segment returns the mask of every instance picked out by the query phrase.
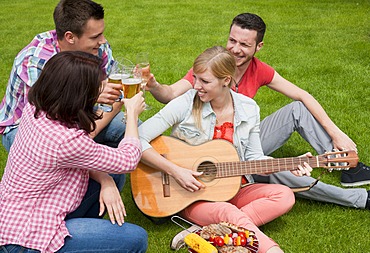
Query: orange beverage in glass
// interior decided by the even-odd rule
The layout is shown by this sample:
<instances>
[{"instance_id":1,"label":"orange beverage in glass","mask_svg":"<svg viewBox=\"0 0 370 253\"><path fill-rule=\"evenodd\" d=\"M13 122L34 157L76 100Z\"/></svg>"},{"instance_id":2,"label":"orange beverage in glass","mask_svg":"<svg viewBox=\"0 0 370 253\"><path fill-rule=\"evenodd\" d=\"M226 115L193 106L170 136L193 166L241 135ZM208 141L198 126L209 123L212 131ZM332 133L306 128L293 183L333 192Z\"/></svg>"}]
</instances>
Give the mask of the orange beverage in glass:
<instances>
[{"instance_id":1,"label":"orange beverage in glass","mask_svg":"<svg viewBox=\"0 0 370 253\"><path fill-rule=\"evenodd\" d=\"M126 79L122 79L122 83L124 95L124 98L131 98L138 93L139 93L141 86L141 79L139 78L128 78Z\"/></svg>"}]
</instances>

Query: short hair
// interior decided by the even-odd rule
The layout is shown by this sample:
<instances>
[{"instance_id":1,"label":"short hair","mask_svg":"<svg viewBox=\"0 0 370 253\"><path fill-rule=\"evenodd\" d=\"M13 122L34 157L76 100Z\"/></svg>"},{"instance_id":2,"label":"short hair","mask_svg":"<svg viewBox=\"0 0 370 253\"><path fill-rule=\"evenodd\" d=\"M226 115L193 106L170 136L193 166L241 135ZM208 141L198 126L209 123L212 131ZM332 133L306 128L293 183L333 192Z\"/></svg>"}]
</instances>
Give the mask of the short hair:
<instances>
[{"instance_id":1,"label":"short hair","mask_svg":"<svg viewBox=\"0 0 370 253\"><path fill-rule=\"evenodd\" d=\"M257 44L263 41L264 36L266 28L266 25L262 19L262 18L255 14L249 13L243 13L238 15L234 18L230 27L230 31L233 25L239 26L243 29L255 30L257 33L256 44Z\"/></svg>"},{"instance_id":2,"label":"short hair","mask_svg":"<svg viewBox=\"0 0 370 253\"><path fill-rule=\"evenodd\" d=\"M36 107L34 117L38 118L39 112L44 110L47 118L58 121L70 128L76 128L83 129L89 133L95 130L96 127L95 120L100 119L101 115L97 114L94 108L101 90L101 82L106 77L101 67L102 61L100 58L88 53L77 51L65 51L57 54L48 60L43 69L39 78L31 88L28 94L28 101Z\"/></svg>"},{"instance_id":3,"label":"short hair","mask_svg":"<svg viewBox=\"0 0 370 253\"><path fill-rule=\"evenodd\" d=\"M104 10L102 6L90 0L61 0L56 7L53 14L56 32L59 39L63 39L64 34L68 31L70 31L79 37L83 34L86 23L92 18L96 20L104 19Z\"/></svg>"}]
</instances>

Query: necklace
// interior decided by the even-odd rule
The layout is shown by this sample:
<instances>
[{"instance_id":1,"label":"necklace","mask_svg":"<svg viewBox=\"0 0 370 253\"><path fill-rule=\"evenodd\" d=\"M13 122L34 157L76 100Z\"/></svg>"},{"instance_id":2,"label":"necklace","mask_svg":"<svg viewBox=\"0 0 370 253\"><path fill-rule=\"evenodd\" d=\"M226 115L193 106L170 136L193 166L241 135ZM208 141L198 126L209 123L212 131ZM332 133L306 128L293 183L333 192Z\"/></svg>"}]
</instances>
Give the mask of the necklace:
<instances>
[{"instance_id":1,"label":"necklace","mask_svg":"<svg viewBox=\"0 0 370 253\"><path fill-rule=\"evenodd\" d=\"M241 81L243 77L243 75L239 80L237 83L235 79L234 81L235 85L235 92L238 93L238 88L239 84Z\"/></svg>"},{"instance_id":2,"label":"necklace","mask_svg":"<svg viewBox=\"0 0 370 253\"><path fill-rule=\"evenodd\" d=\"M227 109L225 109L220 113L216 113L216 125L220 124L219 123L219 118L221 120L222 119L224 114Z\"/></svg>"},{"instance_id":3,"label":"necklace","mask_svg":"<svg viewBox=\"0 0 370 253\"><path fill-rule=\"evenodd\" d=\"M246 76L246 70L244 70L243 73L238 81L235 81L237 80L233 78L235 85L235 92L238 93L238 88L240 83L244 76L245 74Z\"/></svg>"}]
</instances>

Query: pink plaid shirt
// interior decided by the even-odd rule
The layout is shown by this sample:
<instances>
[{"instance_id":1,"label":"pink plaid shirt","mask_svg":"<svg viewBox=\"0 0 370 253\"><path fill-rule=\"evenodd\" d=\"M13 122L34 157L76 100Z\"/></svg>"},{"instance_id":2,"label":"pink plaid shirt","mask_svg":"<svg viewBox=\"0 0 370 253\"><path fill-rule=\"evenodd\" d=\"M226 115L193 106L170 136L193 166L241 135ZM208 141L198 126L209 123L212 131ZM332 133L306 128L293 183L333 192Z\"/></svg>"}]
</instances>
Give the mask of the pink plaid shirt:
<instances>
[{"instance_id":1,"label":"pink plaid shirt","mask_svg":"<svg viewBox=\"0 0 370 253\"><path fill-rule=\"evenodd\" d=\"M89 177L89 170L103 171L110 173L126 173L135 169L141 157L141 146L139 140L135 138L126 138L122 140L117 149L95 143L85 131L74 128L68 128L55 121L46 118L45 113L40 114L38 120L33 117L35 107L27 103L24 111L17 135L10 151L2 180L0 184L0 245L15 244L45 252L54 252L60 249L64 244L64 238L69 235L64 220L67 214L75 210L79 205L86 191Z\"/></svg>"}]
</instances>

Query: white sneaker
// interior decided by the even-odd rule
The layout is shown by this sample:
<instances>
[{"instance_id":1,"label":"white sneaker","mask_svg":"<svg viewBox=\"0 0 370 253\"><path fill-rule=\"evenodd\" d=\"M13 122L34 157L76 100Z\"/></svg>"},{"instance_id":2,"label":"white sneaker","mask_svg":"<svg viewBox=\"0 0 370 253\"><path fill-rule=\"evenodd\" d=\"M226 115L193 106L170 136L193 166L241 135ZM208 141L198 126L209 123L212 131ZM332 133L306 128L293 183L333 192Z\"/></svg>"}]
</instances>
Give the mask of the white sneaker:
<instances>
[{"instance_id":1,"label":"white sneaker","mask_svg":"<svg viewBox=\"0 0 370 253\"><path fill-rule=\"evenodd\" d=\"M171 246L170 244L171 249L176 250L178 250L185 246L184 238L190 233L191 233L197 230L201 229L202 228L196 225L193 225L187 229L184 230L175 235L171 242Z\"/></svg>"}]
</instances>

